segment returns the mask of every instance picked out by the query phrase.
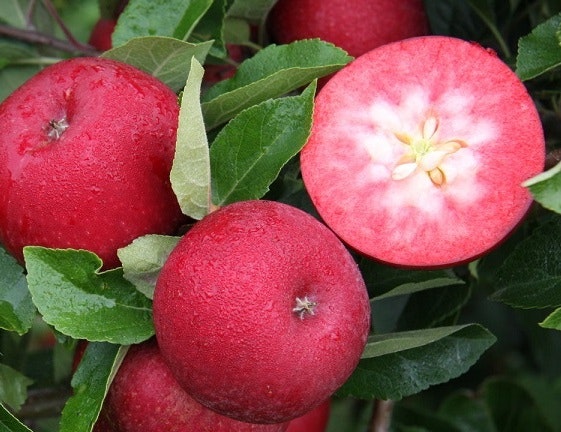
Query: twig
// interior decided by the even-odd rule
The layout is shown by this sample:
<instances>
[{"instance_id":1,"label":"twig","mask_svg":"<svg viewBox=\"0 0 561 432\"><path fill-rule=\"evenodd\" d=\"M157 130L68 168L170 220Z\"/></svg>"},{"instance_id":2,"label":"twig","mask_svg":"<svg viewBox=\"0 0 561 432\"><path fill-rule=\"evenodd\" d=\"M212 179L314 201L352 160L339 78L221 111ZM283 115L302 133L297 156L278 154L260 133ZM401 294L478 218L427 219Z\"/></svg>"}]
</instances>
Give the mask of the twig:
<instances>
[{"instance_id":1,"label":"twig","mask_svg":"<svg viewBox=\"0 0 561 432\"><path fill-rule=\"evenodd\" d=\"M7 25L0 24L0 35L5 36L22 41L34 44L38 44L52 47L62 51L77 54L81 54L94 56L99 55L99 52L90 46L81 44L77 46L68 41L59 39L43 33L32 30L26 30Z\"/></svg>"},{"instance_id":2,"label":"twig","mask_svg":"<svg viewBox=\"0 0 561 432\"><path fill-rule=\"evenodd\" d=\"M391 416L394 404L394 401L382 400L376 400L374 404L371 426L370 432L388 432L391 420Z\"/></svg>"},{"instance_id":3,"label":"twig","mask_svg":"<svg viewBox=\"0 0 561 432\"><path fill-rule=\"evenodd\" d=\"M48 12L63 32L70 44L75 47L80 51L91 49L91 47L87 45L80 43L73 35L60 16L57 11L51 0L43 0L43 3Z\"/></svg>"}]
</instances>

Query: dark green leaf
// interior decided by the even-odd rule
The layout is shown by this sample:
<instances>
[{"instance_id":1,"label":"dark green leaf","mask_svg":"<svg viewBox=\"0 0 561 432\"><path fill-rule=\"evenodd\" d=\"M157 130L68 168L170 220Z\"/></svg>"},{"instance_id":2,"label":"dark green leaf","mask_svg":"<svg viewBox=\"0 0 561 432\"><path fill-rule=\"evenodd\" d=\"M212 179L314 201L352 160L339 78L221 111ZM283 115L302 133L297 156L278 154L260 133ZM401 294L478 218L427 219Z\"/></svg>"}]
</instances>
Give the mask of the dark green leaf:
<instances>
[{"instance_id":1,"label":"dark green leaf","mask_svg":"<svg viewBox=\"0 0 561 432\"><path fill-rule=\"evenodd\" d=\"M23 424L15 417L0 403L0 432L33 432Z\"/></svg>"},{"instance_id":2,"label":"dark green leaf","mask_svg":"<svg viewBox=\"0 0 561 432\"><path fill-rule=\"evenodd\" d=\"M268 12L272 7L276 0L234 0L227 14L234 17L243 18L254 23L261 23Z\"/></svg>"},{"instance_id":3,"label":"dark green leaf","mask_svg":"<svg viewBox=\"0 0 561 432\"><path fill-rule=\"evenodd\" d=\"M308 137L311 126L315 88L315 84L311 84L301 95L266 101L242 112L222 129L211 147L210 153L213 203L220 206L237 201L260 198L267 192L270 185L277 177L281 169L304 145Z\"/></svg>"},{"instance_id":4,"label":"dark green leaf","mask_svg":"<svg viewBox=\"0 0 561 432\"><path fill-rule=\"evenodd\" d=\"M522 37L519 41L518 52L516 64L516 72L520 79L524 81L534 78L560 65L561 63L561 47L557 36L561 23L561 13L550 18L545 22L535 27L529 35Z\"/></svg>"},{"instance_id":5,"label":"dark green leaf","mask_svg":"<svg viewBox=\"0 0 561 432\"><path fill-rule=\"evenodd\" d=\"M561 217L557 216L550 221L532 232L530 236L520 242L498 270L496 278L496 291L491 295L491 299L502 302L514 307L527 308L561 307L561 244L558 240L561 235Z\"/></svg>"},{"instance_id":6,"label":"dark green leaf","mask_svg":"<svg viewBox=\"0 0 561 432\"><path fill-rule=\"evenodd\" d=\"M213 56L222 57L226 55L226 50L224 36L224 32L226 9L226 4L229 0L215 0L208 9L197 24L190 35L189 40L193 42L214 41L210 51Z\"/></svg>"},{"instance_id":7,"label":"dark green leaf","mask_svg":"<svg viewBox=\"0 0 561 432\"><path fill-rule=\"evenodd\" d=\"M133 39L123 45L104 52L101 57L109 58L130 64L156 77L166 84L176 92L184 87L189 71L189 66L193 57L197 59L202 65L213 42L207 42L196 45L167 37L152 36Z\"/></svg>"},{"instance_id":8,"label":"dark green leaf","mask_svg":"<svg viewBox=\"0 0 561 432\"><path fill-rule=\"evenodd\" d=\"M553 432L552 428L545 420L538 406L530 393L522 386L513 381L502 378L488 380L484 387L484 394L486 403L493 419L497 432L525 432L530 431Z\"/></svg>"},{"instance_id":9,"label":"dark green leaf","mask_svg":"<svg viewBox=\"0 0 561 432\"><path fill-rule=\"evenodd\" d=\"M15 90L40 70L40 66L30 65L32 66L20 65L10 65L0 69L0 81L3 85L0 85L0 103L11 94Z\"/></svg>"},{"instance_id":10,"label":"dark green leaf","mask_svg":"<svg viewBox=\"0 0 561 432\"><path fill-rule=\"evenodd\" d=\"M4 364L0 364L0 402L5 404L17 411L27 398L27 387L32 384L33 381L16 370Z\"/></svg>"},{"instance_id":11,"label":"dark green leaf","mask_svg":"<svg viewBox=\"0 0 561 432\"><path fill-rule=\"evenodd\" d=\"M455 393L446 398L439 408L438 412L439 416L446 419L457 427L460 432L497 432L489 412L486 407L483 400L476 398L474 394L470 394L466 392Z\"/></svg>"},{"instance_id":12,"label":"dark green leaf","mask_svg":"<svg viewBox=\"0 0 561 432\"><path fill-rule=\"evenodd\" d=\"M98 416L107 391L115 374L127 351L126 347L105 343L89 343L87 347L77 370L72 380L72 385L74 393L67 402L63 410L60 425L60 432L74 432L79 431L90 432Z\"/></svg>"},{"instance_id":13,"label":"dark green leaf","mask_svg":"<svg viewBox=\"0 0 561 432\"><path fill-rule=\"evenodd\" d=\"M182 95L175 154L170 176L172 187L184 214L198 220L203 218L210 210L210 189L211 181L209 148L199 100L202 79L204 74L204 68L193 58L191 63L189 76Z\"/></svg>"},{"instance_id":14,"label":"dark green leaf","mask_svg":"<svg viewBox=\"0 0 561 432\"><path fill-rule=\"evenodd\" d=\"M167 258L181 237L176 237L156 235L148 235L136 239L128 246L118 251L118 256L123 265L124 277L136 286L137 289L152 300L156 282L161 269Z\"/></svg>"},{"instance_id":15,"label":"dark green leaf","mask_svg":"<svg viewBox=\"0 0 561 432\"><path fill-rule=\"evenodd\" d=\"M50 249L39 247L25 247L24 252L28 273L27 278L33 300L44 320L62 333L77 339L86 339L92 341L105 341L122 344L136 343L147 339L154 333L150 300L137 290L131 283L124 279L122 268L99 273L102 262L95 254L85 251Z\"/></svg>"},{"instance_id":16,"label":"dark green leaf","mask_svg":"<svg viewBox=\"0 0 561 432\"><path fill-rule=\"evenodd\" d=\"M147 36L167 36L182 40L186 40L196 25L212 4L212 0L137 0L129 4L120 17L112 37L113 46L117 47L136 37Z\"/></svg>"},{"instance_id":17,"label":"dark green leaf","mask_svg":"<svg viewBox=\"0 0 561 432\"><path fill-rule=\"evenodd\" d=\"M286 94L307 84L316 78L330 74L338 70L348 63L352 59L343 50L320 40L301 40L288 45L269 45L251 58L241 63L234 77L220 82L212 87L204 94L202 107L207 129L211 129L227 121L246 108L266 100Z\"/></svg>"},{"instance_id":18,"label":"dark green leaf","mask_svg":"<svg viewBox=\"0 0 561 432\"><path fill-rule=\"evenodd\" d=\"M475 324L461 326L445 327L371 336L364 351L362 360L353 374L338 392L341 395L368 399L372 398L397 400L424 390L433 385L443 383L464 373L474 364L484 351L495 342L495 338L487 329Z\"/></svg>"},{"instance_id":19,"label":"dark green leaf","mask_svg":"<svg viewBox=\"0 0 561 432\"><path fill-rule=\"evenodd\" d=\"M26 333L31 327L35 314L36 310L28 290L23 268L2 248L0 248L0 327L9 331L14 331L20 334Z\"/></svg>"},{"instance_id":20,"label":"dark green leaf","mask_svg":"<svg viewBox=\"0 0 561 432\"><path fill-rule=\"evenodd\" d=\"M439 416L429 409L423 409L419 407L411 407L399 405L395 407L392 418L392 424L398 432L464 432L458 428L449 420Z\"/></svg>"}]
</instances>

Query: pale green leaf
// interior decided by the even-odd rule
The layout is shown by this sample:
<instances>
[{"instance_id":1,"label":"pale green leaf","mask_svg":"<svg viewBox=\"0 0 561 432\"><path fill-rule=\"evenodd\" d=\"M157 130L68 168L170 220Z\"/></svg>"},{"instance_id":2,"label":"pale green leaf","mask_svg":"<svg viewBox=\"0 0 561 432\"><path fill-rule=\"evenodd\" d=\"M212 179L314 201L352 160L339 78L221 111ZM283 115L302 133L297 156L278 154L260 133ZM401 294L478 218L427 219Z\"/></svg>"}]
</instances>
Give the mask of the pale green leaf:
<instances>
[{"instance_id":1,"label":"pale green leaf","mask_svg":"<svg viewBox=\"0 0 561 432\"><path fill-rule=\"evenodd\" d=\"M527 187L536 201L538 202L544 207L557 213L561 213L561 163L558 164L546 171L537 175L523 183L523 186Z\"/></svg>"},{"instance_id":2,"label":"pale green leaf","mask_svg":"<svg viewBox=\"0 0 561 432\"><path fill-rule=\"evenodd\" d=\"M180 111L175 155L170 175L171 184L183 213L195 219L200 219L208 213L210 208L210 160L208 144L199 98L201 85L204 69L196 60L192 58L191 71L183 92Z\"/></svg>"},{"instance_id":3,"label":"pale green leaf","mask_svg":"<svg viewBox=\"0 0 561 432\"><path fill-rule=\"evenodd\" d=\"M25 401L27 397L27 387L31 385L33 381L18 371L4 364L0 364L0 402L5 404L17 411Z\"/></svg>"},{"instance_id":4,"label":"pale green leaf","mask_svg":"<svg viewBox=\"0 0 561 432\"><path fill-rule=\"evenodd\" d=\"M152 300L154 290L159 273L171 252L181 237L164 236L160 235L148 235L136 239L129 245L118 250L118 256L122 264L125 278L136 286L137 289Z\"/></svg>"},{"instance_id":5,"label":"pale green leaf","mask_svg":"<svg viewBox=\"0 0 561 432\"><path fill-rule=\"evenodd\" d=\"M176 92L183 88L187 78L192 58L196 58L202 65L213 42L208 42L193 44L168 37L149 36L133 39L123 45L104 52L101 56L130 64L156 77L166 84Z\"/></svg>"}]
</instances>

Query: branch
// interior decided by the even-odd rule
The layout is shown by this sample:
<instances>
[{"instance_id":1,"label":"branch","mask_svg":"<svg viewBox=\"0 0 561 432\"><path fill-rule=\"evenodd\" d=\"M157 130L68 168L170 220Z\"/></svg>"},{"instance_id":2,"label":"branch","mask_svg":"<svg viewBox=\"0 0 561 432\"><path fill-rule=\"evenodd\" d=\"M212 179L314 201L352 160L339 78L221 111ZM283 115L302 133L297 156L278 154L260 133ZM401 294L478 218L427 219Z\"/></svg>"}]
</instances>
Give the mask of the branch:
<instances>
[{"instance_id":1,"label":"branch","mask_svg":"<svg viewBox=\"0 0 561 432\"><path fill-rule=\"evenodd\" d=\"M392 410L395 402L386 400L375 400L374 405L371 425L370 432L388 432L391 420Z\"/></svg>"},{"instance_id":2,"label":"branch","mask_svg":"<svg viewBox=\"0 0 561 432\"><path fill-rule=\"evenodd\" d=\"M83 45L77 46L68 41L59 39L49 35L33 30L26 30L7 25L0 24L0 36L5 36L22 41L33 44L43 45L52 47L62 51L74 54L80 54L94 56L99 55L99 52L89 45Z\"/></svg>"}]
</instances>

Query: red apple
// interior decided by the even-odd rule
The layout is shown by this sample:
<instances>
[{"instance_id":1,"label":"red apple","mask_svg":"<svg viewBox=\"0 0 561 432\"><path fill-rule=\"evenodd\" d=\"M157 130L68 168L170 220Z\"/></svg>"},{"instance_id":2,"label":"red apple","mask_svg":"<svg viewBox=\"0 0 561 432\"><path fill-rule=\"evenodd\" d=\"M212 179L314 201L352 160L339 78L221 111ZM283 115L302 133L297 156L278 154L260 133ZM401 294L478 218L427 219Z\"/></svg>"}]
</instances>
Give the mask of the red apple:
<instances>
[{"instance_id":1,"label":"red apple","mask_svg":"<svg viewBox=\"0 0 561 432\"><path fill-rule=\"evenodd\" d=\"M112 18L105 18L101 17L96 23L93 28L89 38L88 43L95 48L100 51L104 51L108 50L112 48L112 35L116 25L116 20Z\"/></svg>"},{"instance_id":2,"label":"red apple","mask_svg":"<svg viewBox=\"0 0 561 432\"><path fill-rule=\"evenodd\" d=\"M302 416L290 421L288 428L286 432L325 432L328 426L330 411L330 398L323 403L311 411L310 411Z\"/></svg>"},{"instance_id":3,"label":"red apple","mask_svg":"<svg viewBox=\"0 0 561 432\"><path fill-rule=\"evenodd\" d=\"M428 23L422 0L279 0L271 10L268 16L268 30L274 42L283 44L302 39L319 38L332 43L347 51L351 55L356 57L372 49L387 43L415 36L428 34Z\"/></svg>"},{"instance_id":4,"label":"red apple","mask_svg":"<svg viewBox=\"0 0 561 432\"><path fill-rule=\"evenodd\" d=\"M230 204L210 214L194 225L180 241L163 267L156 285L153 308L156 334L164 358L181 385L199 402L221 413L243 421L262 423L284 422L304 414L323 402L346 381L357 365L365 345L370 323L370 306L363 279L350 253L330 230L310 215L294 207L272 201L254 200Z\"/></svg>"},{"instance_id":5,"label":"red apple","mask_svg":"<svg viewBox=\"0 0 561 432\"><path fill-rule=\"evenodd\" d=\"M301 166L304 183L321 217L348 245L366 255L391 264L410 267L445 267L473 260L498 244L520 223L532 201L532 196L520 183L543 170L545 153L543 131L535 106L521 81L494 53L476 44L449 37L427 36L384 45L358 58L334 76L317 96L311 135L301 154Z\"/></svg>"},{"instance_id":6,"label":"red apple","mask_svg":"<svg viewBox=\"0 0 561 432\"><path fill-rule=\"evenodd\" d=\"M0 191L0 243L22 262L22 248L28 244L57 248L87 249L99 255L108 268L119 265L116 251L141 235L151 233L172 234L184 219L170 184L169 175L174 155L179 108L176 95L157 79L127 64L100 58L77 58L63 61L46 68L13 92L0 106Z\"/></svg>"},{"instance_id":7,"label":"red apple","mask_svg":"<svg viewBox=\"0 0 561 432\"><path fill-rule=\"evenodd\" d=\"M130 348L109 389L99 418L95 428L96 432L159 432L163 431L178 432L278 432L286 431L287 423L266 425L245 423L220 415L199 404L180 387L162 358L156 342L152 340L134 346Z\"/></svg>"}]
</instances>

